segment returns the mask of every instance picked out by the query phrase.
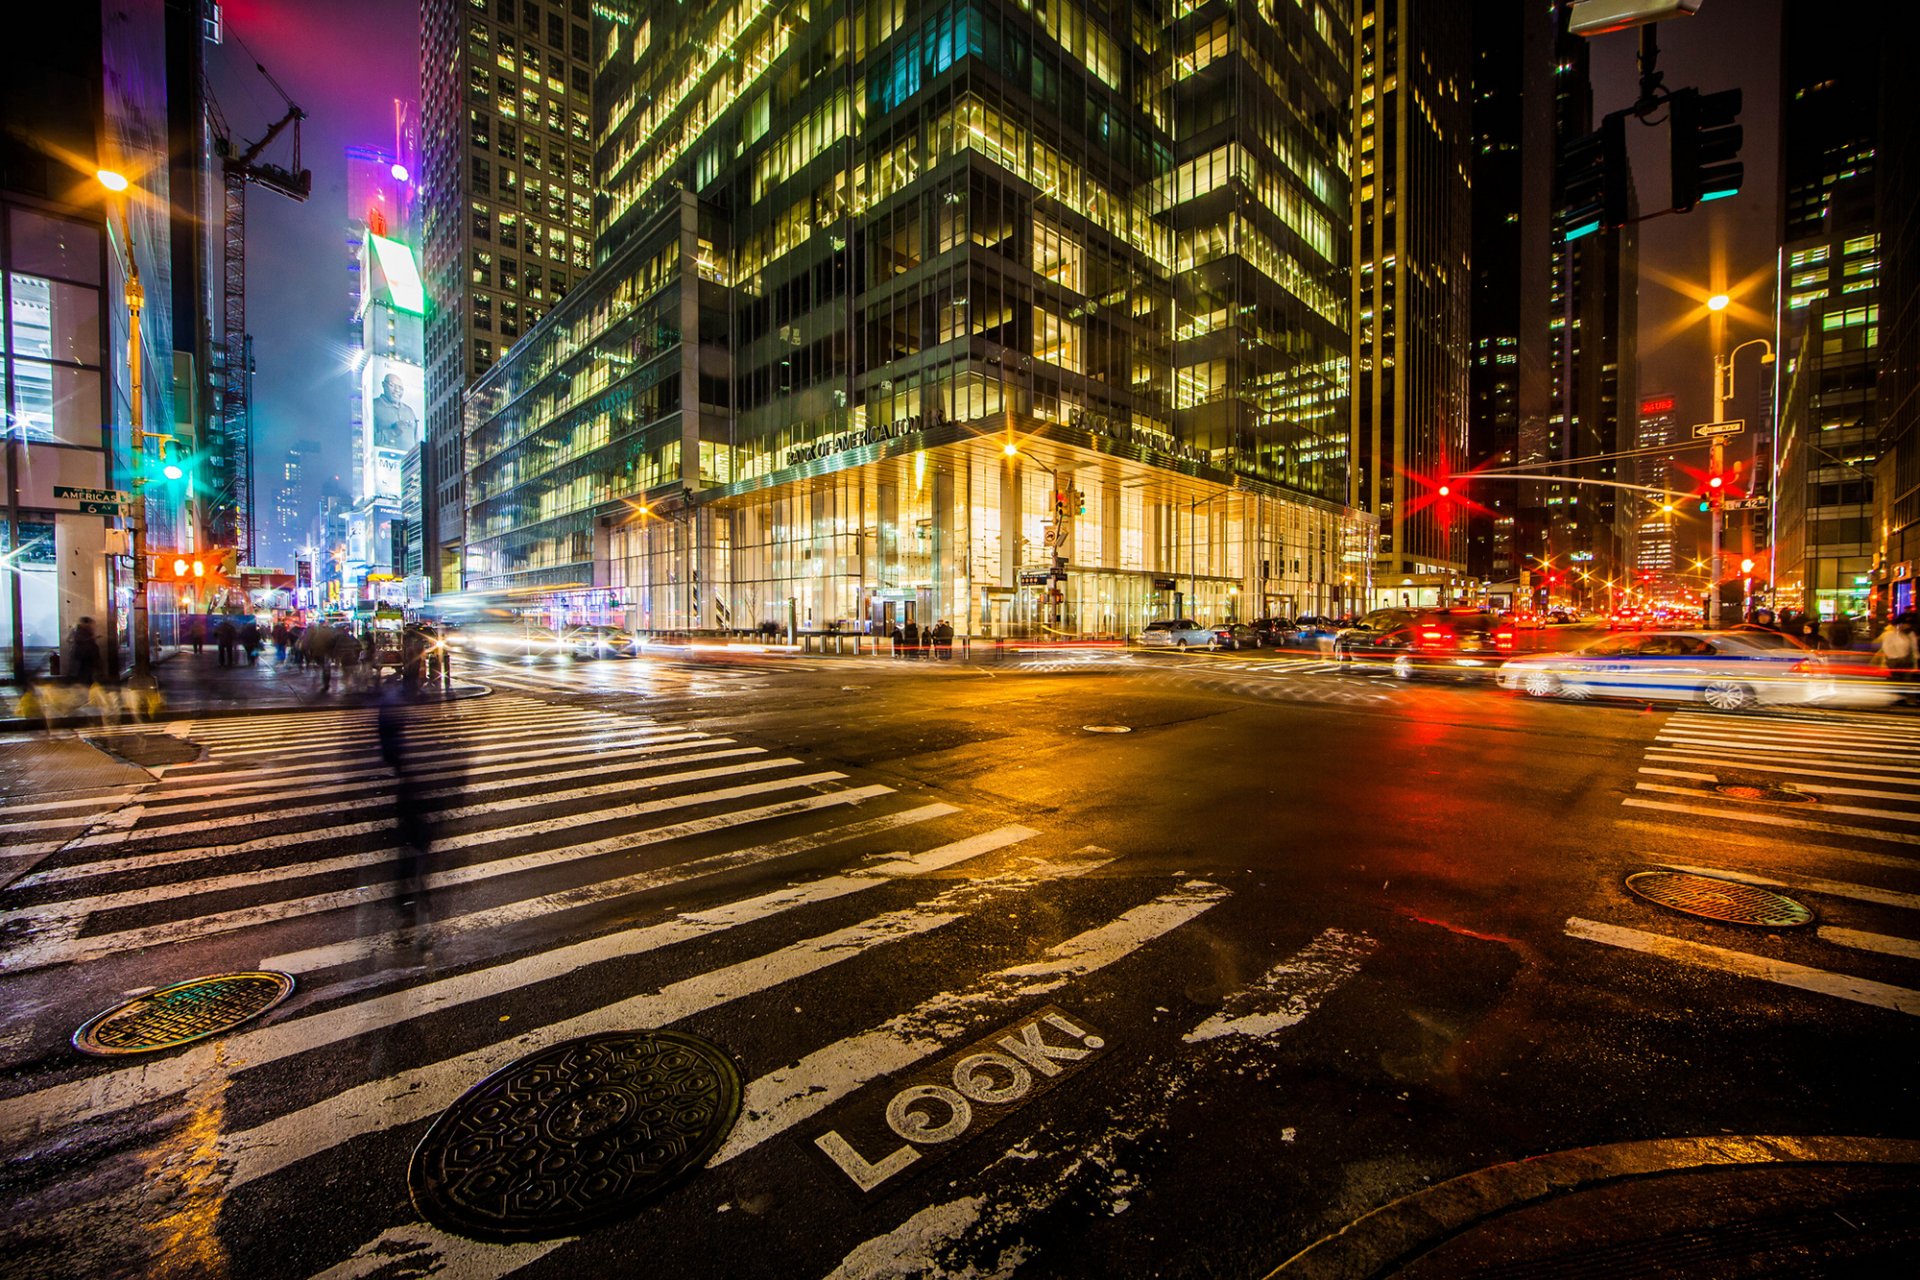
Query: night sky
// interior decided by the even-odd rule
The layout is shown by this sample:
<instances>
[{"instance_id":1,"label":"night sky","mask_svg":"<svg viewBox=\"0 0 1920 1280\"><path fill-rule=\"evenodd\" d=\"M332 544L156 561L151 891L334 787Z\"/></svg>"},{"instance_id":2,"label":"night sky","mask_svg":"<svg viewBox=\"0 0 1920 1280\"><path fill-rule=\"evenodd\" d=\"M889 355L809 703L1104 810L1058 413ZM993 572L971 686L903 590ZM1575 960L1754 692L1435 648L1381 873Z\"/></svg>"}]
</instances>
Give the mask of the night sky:
<instances>
[{"instance_id":1,"label":"night sky","mask_svg":"<svg viewBox=\"0 0 1920 1280\"><path fill-rule=\"evenodd\" d=\"M418 97L419 0L229 0L224 7L231 40L211 57L215 87L230 123L243 137L256 137L282 111L278 98L253 70L241 40L307 111L304 161L314 174L313 196L302 206L256 189L250 202L249 320L256 339L259 500L268 501L266 483L289 444L305 436L322 442L335 473L349 468L346 265L344 243L344 148L351 144L392 145L392 99ZM1661 64L1669 88L1744 89L1746 185L1738 197L1641 224L1640 385L1641 395L1674 394L1682 423L1708 421L1712 345L1702 299L1717 288L1735 293L1731 337L1771 336L1771 294L1775 253L1780 0L1708 0L1699 16L1660 24ZM1596 115L1628 105L1635 98L1637 37L1626 32L1598 39L1592 47ZM1629 126L1641 205L1666 203L1666 131ZM1759 417L1759 366L1743 360L1733 416Z\"/></svg>"},{"instance_id":2,"label":"night sky","mask_svg":"<svg viewBox=\"0 0 1920 1280\"><path fill-rule=\"evenodd\" d=\"M345 362L350 331L345 223L345 148L350 145L393 146L393 100L418 98L420 37L418 0L227 0L223 7L229 40L210 52L210 77L227 121L238 137L256 140L285 110L279 98L251 64L256 57L305 111L302 163L313 172L313 194L302 204L254 187L249 195L248 322L255 339L256 504L263 515L271 503L272 482L289 445L305 437L321 442L332 474L350 475L349 403L354 387ZM284 139L266 155L277 164L290 162Z\"/></svg>"}]
</instances>

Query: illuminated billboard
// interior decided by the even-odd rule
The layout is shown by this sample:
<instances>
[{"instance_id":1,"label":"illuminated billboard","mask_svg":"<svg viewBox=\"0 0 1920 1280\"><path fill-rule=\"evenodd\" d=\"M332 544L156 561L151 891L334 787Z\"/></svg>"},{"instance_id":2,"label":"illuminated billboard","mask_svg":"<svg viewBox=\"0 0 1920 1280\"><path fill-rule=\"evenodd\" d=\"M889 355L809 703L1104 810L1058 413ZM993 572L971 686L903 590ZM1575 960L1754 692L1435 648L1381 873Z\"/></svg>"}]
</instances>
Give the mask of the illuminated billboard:
<instances>
[{"instance_id":1,"label":"illuminated billboard","mask_svg":"<svg viewBox=\"0 0 1920 1280\"><path fill-rule=\"evenodd\" d=\"M367 494L394 499L401 497L401 465L407 452L421 442L424 399L424 371L419 365L386 357L373 357L366 362L362 377L362 464Z\"/></svg>"},{"instance_id":2,"label":"illuminated billboard","mask_svg":"<svg viewBox=\"0 0 1920 1280\"><path fill-rule=\"evenodd\" d=\"M407 244L370 231L367 238L372 251L374 296L389 303L397 310L424 317L426 301L423 283L413 251Z\"/></svg>"}]
</instances>

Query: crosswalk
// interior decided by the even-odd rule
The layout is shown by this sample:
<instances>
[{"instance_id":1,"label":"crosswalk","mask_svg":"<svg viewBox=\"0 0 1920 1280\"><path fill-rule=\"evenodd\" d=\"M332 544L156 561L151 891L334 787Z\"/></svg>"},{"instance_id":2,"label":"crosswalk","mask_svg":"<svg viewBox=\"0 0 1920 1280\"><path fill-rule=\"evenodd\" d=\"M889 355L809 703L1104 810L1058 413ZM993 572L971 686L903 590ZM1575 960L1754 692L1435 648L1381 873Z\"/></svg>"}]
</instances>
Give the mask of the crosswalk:
<instances>
[{"instance_id":1,"label":"crosswalk","mask_svg":"<svg viewBox=\"0 0 1920 1280\"><path fill-rule=\"evenodd\" d=\"M1660 726L1622 803L1626 828L1689 852L1654 857L1649 869L1689 872L1784 893L1812 907L1819 921L1808 939L1793 939L1793 958L1756 947L1736 930L1727 932L1727 945L1576 917L1567 923L1571 936L1698 968L1710 969L1920 1016L1920 905L1920 722L1883 714L1735 714L1690 710L1674 713Z\"/></svg>"},{"instance_id":2,"label":"crosswalk","mask_svg":"<svg viewBox=\"0 0 1920 1280\"><path fill-rule=\"evenodd\" d=\"M354 708L185 724L178 731L204 758L166 767L118 807L61 830L58 850L0 892L0 987L46 1007L57 979L94 994L72 1023L131 990L212 971L266 968L295 974L296 996L255 1024L170 1054L80 1071L44 1043L0 1044L0 1154L11 1168L69 1169L75 1150L98 1162L99 1176L21 1199L25 1241L0 1224L0 1250L58 1241L84 1251L94 1223L122 1221L140 1196L113 1163L188 1146L196 1196L219 1206L221 1245L235 1275L504 1276L584 1241L481 1245L418 1222L404 1196L405 1155L437 1112L486 1075L538 1048L599 1031L676 1026L712 1035L736 1052L747 1078L742 1117L689 1195L717 1214L749 1183L797 1161L817 1179L837 1177L812 1140L831 1109L1036 1007L1091 1008L1149 1065L1109 1117L1128 1133L1160 1123L1173 1099L1219 1073L1245 1072L1354 974L1375 946L1365 934L1302 923L1256 930L1272 955L1209 1016L1180 1023L1152 1010L1153 992L1215 967L1214 927L1240 910L1233 886L1176 874L1129 875L1121 854L860 779L730 737L644 717L500 693L487 698L418 706L407 713L404 784L383 763L376 709ZM912 1227L921 1204L899 1199L889 1216L854 1218L810 1243L799 1269L864 1275L862 1257L952 1246L986 1221L945 1216L945 1234ZM1006 1169L982 1184L996 1234L1010 1233L1073 1182L1064 1164L1042 1195L1038 1168ZM432 852L411 877L395 811L403 797L429 814ZM672 1253L673 1239L648 1236L648 1250Z\"/></svg>"}]
</instances>

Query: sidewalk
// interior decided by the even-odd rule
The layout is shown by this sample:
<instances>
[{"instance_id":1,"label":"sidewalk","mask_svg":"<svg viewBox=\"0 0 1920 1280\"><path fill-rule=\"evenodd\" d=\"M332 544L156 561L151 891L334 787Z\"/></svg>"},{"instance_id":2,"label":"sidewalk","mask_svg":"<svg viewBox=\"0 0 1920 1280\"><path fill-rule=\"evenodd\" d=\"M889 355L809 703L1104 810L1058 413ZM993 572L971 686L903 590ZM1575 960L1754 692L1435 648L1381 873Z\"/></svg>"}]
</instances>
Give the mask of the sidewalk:
<instances>
[{"instance_id":1,"label":"sidewalk","mask_svg":"<svg viewBox=\"0 0 1920 1280\"><path fill-rule=\"evenodd\" d=\"M24 694L8 690L0 707L0 732L40 728L91 729L132 723L227 717L271 711L304 711L373 704L376 693L363 685L345 692L336 669L332 692L322 694L316 667L274 662L271 647L263 651L257 664L222 668L212 645L196 656L189 647L173 651L153 668L160 689L144 694L122 686L97 686L91 691L73 685L42 682ZM434 700L475 697L488 692L484 685L465 681L457 665L453 687L443 692L438 684L427 685L421 697Z\"/></svg>"},{"instance_id":2,"label":"sidewalk","mask_svg":"<svg viewBox=\"0 0 1920 1280\"><path fill-rule=\"evenodd\" d=\"M1756 1136L1641 1141L1562 1152L1480 1170L1388 1204L1306 1249L1273 1272L1269 1280L1311 1280L1391 1276L1419 1280L1464 1276L1727 1277L1906 1274L1920 1252L1920 1221L1911 1210L1920 1191L1920 1141L1863 1138Z\"/></svg>"}]
</instances>

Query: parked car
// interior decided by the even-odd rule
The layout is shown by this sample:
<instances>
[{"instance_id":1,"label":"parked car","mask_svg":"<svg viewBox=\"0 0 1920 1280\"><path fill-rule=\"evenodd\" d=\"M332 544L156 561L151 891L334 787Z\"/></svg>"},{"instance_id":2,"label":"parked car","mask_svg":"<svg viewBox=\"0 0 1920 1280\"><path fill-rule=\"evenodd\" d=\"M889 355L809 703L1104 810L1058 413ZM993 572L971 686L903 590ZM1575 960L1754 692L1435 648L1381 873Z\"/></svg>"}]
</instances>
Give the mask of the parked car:
<instances>
[{"instance_id":1,"label":"parked car","mask_svg":"<svg viewBox=\"0 0 1920 1280\"><path fill-rule=\"evenodd\" d=\"M1251 625L1240 623L1230 623L1213 628L1211 648L1234 651L1259 647L1260 641L1257 633Z\"/></svg>"},{"instance_id":2,"label":"parked car","mask_svg":"<svg viewBox=\"0 0 1920 1280\"><path fill-rule=\"evenodd\" d=\"M1343 630L1334 638L1334 657L1347 668L1357 663L1389 666L1396 678L1404 680L1423 674L1467 676L1491 672L1514 648L1515 632L1511 624L1493 612L1469 608L1438 608L1430 609L1387 609L1368 614L1352 627Z\"/></svg>"},{"instance_id":3,"label":"parked car","mask_svg":"<svg viewBox=\"0 0 1920 1280\"><path fill-rule=\"evenodd\" d=\"M1495 677L1500 687L1536 696L1578 699L1609 695L1644 700L1699 702L1722 712L1767 705L1884 706L1899 701L1903 690L1883 678L1837 667L1793 638L1758 628L1732 631L1695 630L1615 632L1572 652L1525 655L1505 662Z\"/></svg>"},{"instance_id":4,"label":"parked car","mask_svg":"<svg viewBox=\"0 0 1920 1280\"><path fill-rule=\"evenodd\" d=\"M1291 642L1296 625L1293 620L1282 617L1258 619L1249 624L1255 634L1257 643L1261 647L1284 647Z\"/></svg>"},{"instance_id":5,"label":"parked car","mask_svg":"<svg viewBox=\"0 0 1920 1280\"><path fill-rule=\"evenodd\" d=\"M1164 647L1182 649L1208 647L1214 643L1214 628L1204 627L1190 619L1156 621L1148 623L1139 636L1139 643L1146 647Z\"/></svg>"}]
</instances>

